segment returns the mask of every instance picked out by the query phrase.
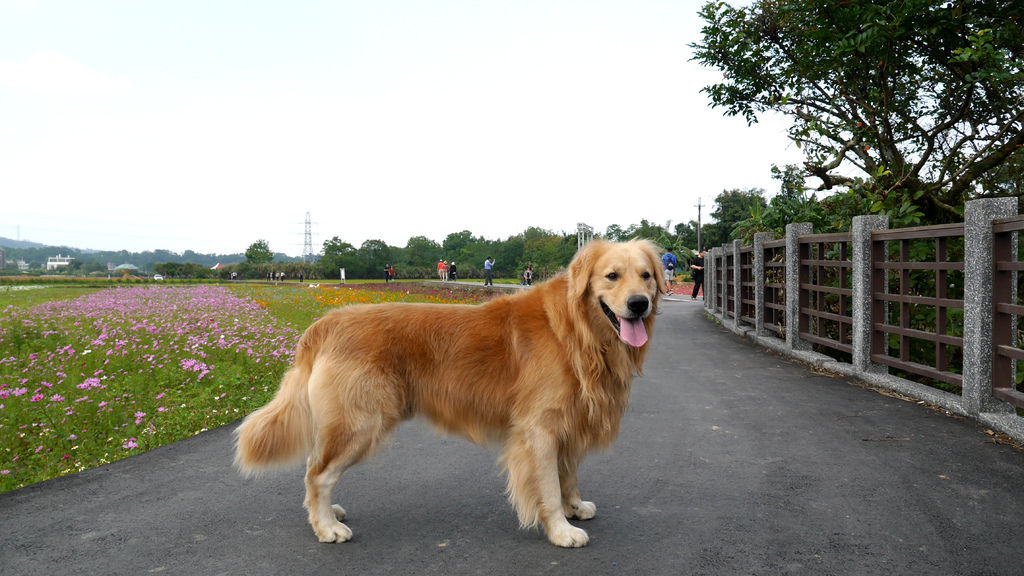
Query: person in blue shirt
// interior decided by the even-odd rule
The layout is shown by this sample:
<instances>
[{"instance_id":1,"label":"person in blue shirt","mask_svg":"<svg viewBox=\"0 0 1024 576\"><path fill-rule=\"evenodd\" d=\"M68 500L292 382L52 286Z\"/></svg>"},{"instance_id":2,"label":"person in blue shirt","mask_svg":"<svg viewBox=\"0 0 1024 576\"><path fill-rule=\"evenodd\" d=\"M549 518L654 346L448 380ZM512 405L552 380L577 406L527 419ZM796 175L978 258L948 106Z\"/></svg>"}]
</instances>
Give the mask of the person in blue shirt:
<instances>
[{"instance_id":1,"label":"person in blue shirt","mask_svg":"<svg viewBox=\"0 0 1024 576\"><path fill-rule=\"evenodd\" d=\"M492 276L493 258L488 257L484 263L485 279L484 286L490 285L493 286Z\"/></svg>"},{"instance_id":2,"label":"person in blue shirt","mask_svg":"<svg viewBox=\"0 0 1024 576\"><path fill-rule=\"evenodd\" d=\"M665 283L666 284L665 288L667 294L672 294L672 284L674 273L674 271L679 264L676 257L670 248L663 256L662 259L664 269Z\"/></svg>"}]
</instances>

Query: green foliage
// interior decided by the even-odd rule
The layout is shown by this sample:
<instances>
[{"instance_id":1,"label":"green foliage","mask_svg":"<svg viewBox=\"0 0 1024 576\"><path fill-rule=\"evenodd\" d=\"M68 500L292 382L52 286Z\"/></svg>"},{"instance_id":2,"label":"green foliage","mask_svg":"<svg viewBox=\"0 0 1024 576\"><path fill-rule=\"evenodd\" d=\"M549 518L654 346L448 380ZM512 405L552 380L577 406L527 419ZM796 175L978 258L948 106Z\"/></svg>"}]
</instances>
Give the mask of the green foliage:
<instances>
[{"instance_id":1,"label":"green foliage","mask_svg":"<svg viewBox=\"0 0 1024 576\"><path fill-rule=\"evenodd\" d=\"M793 119L789 137L804 151L806 174L821 179L820 190L847 189L859 196L869 197L876 213L889 213L899 220L932 223L959 221L965 201L979 194L1021 194L1021 172L999 170L1006 163L1022 163L1024 78L1024 6L1019 2L949 2L945 0L826 2L811 0L759 0L744 8L713 0L699 11L705 22L702 41L694 44L695 60L723 72L723 81L703 88L714 105L753 124L762 112L776 111Z\"/></svg>"},{"instance_id":2,"label":"green foliage","mask_svg":"<svg viewBox=\"0 0 1024 576\"><path fill-rule=\"evenodd\" d=\"M756 231L762 231L764 224L763 220L767 204L764 198L764 191L760 189L735 189L723 191L715 198L715 208L711 215L716 221L703 227L703 243L705 247L725 244L737 238L745 238L749 232L750 238Z\"/></svg>"},{"instance_id":3,"label":"green foliage","mask_svg":"<svg viewBox=\"0 0 1024 576\"><path fill-rule=\"evenodd\" d=\"M245 253L246 263L253 265L260 264L264 264L273 261L274 257L273 253L270 249L268 241L260 239L249 246Z\"/></svg>"},{"instance_id":4,"label":"green foliage","mask_svg":"<svg viewBox=\"0 0 1024 576\"><path fill-rule=\"evenodd\" d=\"M345 269L347 274L356 272L360 265L360 261L355 247L336 236L323 243L323 252L317 264L317 270L324 279L339 279L340 269Z\"/></svg>"},{"instance_id":5,"label":"green foliage","mask_svg":"<svg viewBox=\"0 0 1024 576\"><path fill-rule=\"evenodd\" d=\"M409 239L405 248L403 264L414 267L428 268L436 263L439 259L442 252L441 246L436 242L423 236L417 236Z\"/></svg>"}]
</instances>

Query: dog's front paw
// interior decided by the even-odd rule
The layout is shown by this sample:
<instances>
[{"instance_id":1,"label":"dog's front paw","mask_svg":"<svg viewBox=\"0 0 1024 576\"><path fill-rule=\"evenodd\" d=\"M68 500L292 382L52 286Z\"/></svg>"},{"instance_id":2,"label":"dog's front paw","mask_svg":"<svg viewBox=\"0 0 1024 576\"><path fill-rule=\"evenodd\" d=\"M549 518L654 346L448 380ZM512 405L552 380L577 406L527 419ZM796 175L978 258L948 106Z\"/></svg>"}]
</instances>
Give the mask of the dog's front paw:
<instances>
[{"instance_id":1,"label":"dog's front paw","mask_svg":"<svg viewBox=\"0 0 1024 576\"><path fill-rule=\"evenodd\" d=\"M570 518L575 518L581 520L590 520L596 516L596 505L592 502L586 501L582 501L574 505L570 506L565 515Z\"/></svg>"},{"instance_id":2,"label":"dog's front paw","mask_svg":"<svg viewBox=\"0 0 1024 576\"><path fill-rule=\"evenodd\" d=\"M344 524L340 522L334 522L325 528L315 529L315 532L320 542L325 543L346 542L352 539L352 531Z\"/></svg>"},{"instance_id":3,"label":"dog's front paw","mask_svg":"<svg viewBox=\"0 0 1024 576\"><path fill-rule=\"evenodd\" d=\"M567 524L548 534L548 538L551 543L557 546L567 548L576 548L586 546L589 542L589 537L586 531Z\"/></svg>"}]
</instances>

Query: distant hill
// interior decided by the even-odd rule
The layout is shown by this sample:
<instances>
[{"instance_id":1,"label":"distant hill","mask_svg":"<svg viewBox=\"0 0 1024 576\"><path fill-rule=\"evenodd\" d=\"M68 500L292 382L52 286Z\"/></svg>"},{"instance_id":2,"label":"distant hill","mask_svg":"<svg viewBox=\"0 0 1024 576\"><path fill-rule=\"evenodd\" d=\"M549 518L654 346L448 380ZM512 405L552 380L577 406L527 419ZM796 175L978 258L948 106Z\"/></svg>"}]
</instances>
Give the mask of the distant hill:
<instances>
[{"instance_id":1,"label":"distant hill","mask_svg":"<svg viewBox=\"0 0 1024 576\"><path fill-rule=\"evenodd\" d=\"M15 240L3 237L0 237L0 247L9 248L44 248L46 245L28 241Z\"/></svg>"},{"instance_id":2,"label":"distant hill","mask_svg":"<svg viewBox=\"0 0 1024 576\"><path fill-rule=\"evenodd\" d=\"M202 254L187 250L181 254L165 250L139 252L117 251L100 251L62 246L51 246L35 242L23 241L0 237L0 248L5 248L7 263L23 260L29 264L30 268L36 269L44 267L48 258L60 254L74 258L89 269L100 269L105 270L108 263L117 264L132 264L145 271L151 271L156 263L190 263L209 267L219 263L226 265L245 261L245 254ZM275 261L291 261L296 259L277 253Z\"/></svg>"}]
</instances>

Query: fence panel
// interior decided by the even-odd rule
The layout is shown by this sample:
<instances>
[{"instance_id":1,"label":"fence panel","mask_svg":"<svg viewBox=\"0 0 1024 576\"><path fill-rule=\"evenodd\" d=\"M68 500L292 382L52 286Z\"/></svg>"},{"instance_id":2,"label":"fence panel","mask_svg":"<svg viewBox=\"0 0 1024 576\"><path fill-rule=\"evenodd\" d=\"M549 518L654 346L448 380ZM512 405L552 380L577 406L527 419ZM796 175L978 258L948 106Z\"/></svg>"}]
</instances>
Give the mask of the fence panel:
<instances>
[{"instance_id":1,"label":"fence panel","mask_svg":"<svg viewBox=\"0 0 1024 576\"><path fill-rule=\"evenodd\" d=\"M723 278L724 289L723 294L723 316L727 318L736 318L736 289L733 270L735 263L734 251L731 249L726 250L724 255Z\"/></svg>"},{"instance_id":2,"label":"fence panel","mask_svg":"<svg viewBox=\"0 0 1024 576\"><path fill-rule=\"evenodd\" d=\"M1019 347L1022 340L1020 332L1021 326L1020 320L1024 315L1024 307L1019 290L1024 274L1024 262L1020 261L1020 232L1024 230L1024 215L1011 218L996 220L993 227L993 396L1024 409L1024 384L1018 381L1016 361L1024 360L1024 351Z\"/></svg>"},{"instance_id":3,"label":"fence panel","mask_svg":"<svg viewBox=\"0 0 1024 576\"><path fill-rule=\"evenodd\" d=\"M764 242L764 253L763 260L765 268L764 300L764 328L774 333L781 338L785 338L785 287L786 273L785 269L786 247L786 240L782 239Z\"/></svg>"},{"instance_id":4,"label":"fence panel","mask_svg":"<svg viewBox=\"0 0 1024 576\"><path fill-rule=\"evenodd\" d=\"M756 309L754 275L754 246L742 246L739 252L740 284L737 288L738 296L738 321L752 326L756 325Z\"/></svg>"},{"instance_id":5,"label":"fence panel","mask_svg":"<svg viewBox=\"0 0 1024 576\"><path fill-rule=\"evenodd\" d=\"M718 255L721 252L717 249L712 257L715 259L714 274L713 282L715 286L713 296L713 308L723 314L724 309L723 296L725 287L723 281L724 273L723 268L725 260L724 254Z\"/></svg>"},{"instance_id":6,"label":"fence panel","mask_svg":"<svg viewBox=\"0 0 1024 576\"><path fill-rule=\"evenodd\" d=\"M834 234L815 234L800 237L800 300L799 333L801 339L826 348L852 355L852 286L850 245L851 237L850 233Z\"/></svg>"},{"instance_id":7,"label":"fence panel","mask_svg":"<svg viewBox=\"0 0 1024 576\"><path fill-rule=\"evenodd\" d=\"M873 232L872 295L875 302L872 317L872 361L921 377L924 383L959 394L962 383L964 261L964 224L954 224ZM928 363L911 361L912 356ZM937 385L930 380L942 382L948 386ZM888 258L876 257L884 253Z\"/></svg>"}]
</instances>

